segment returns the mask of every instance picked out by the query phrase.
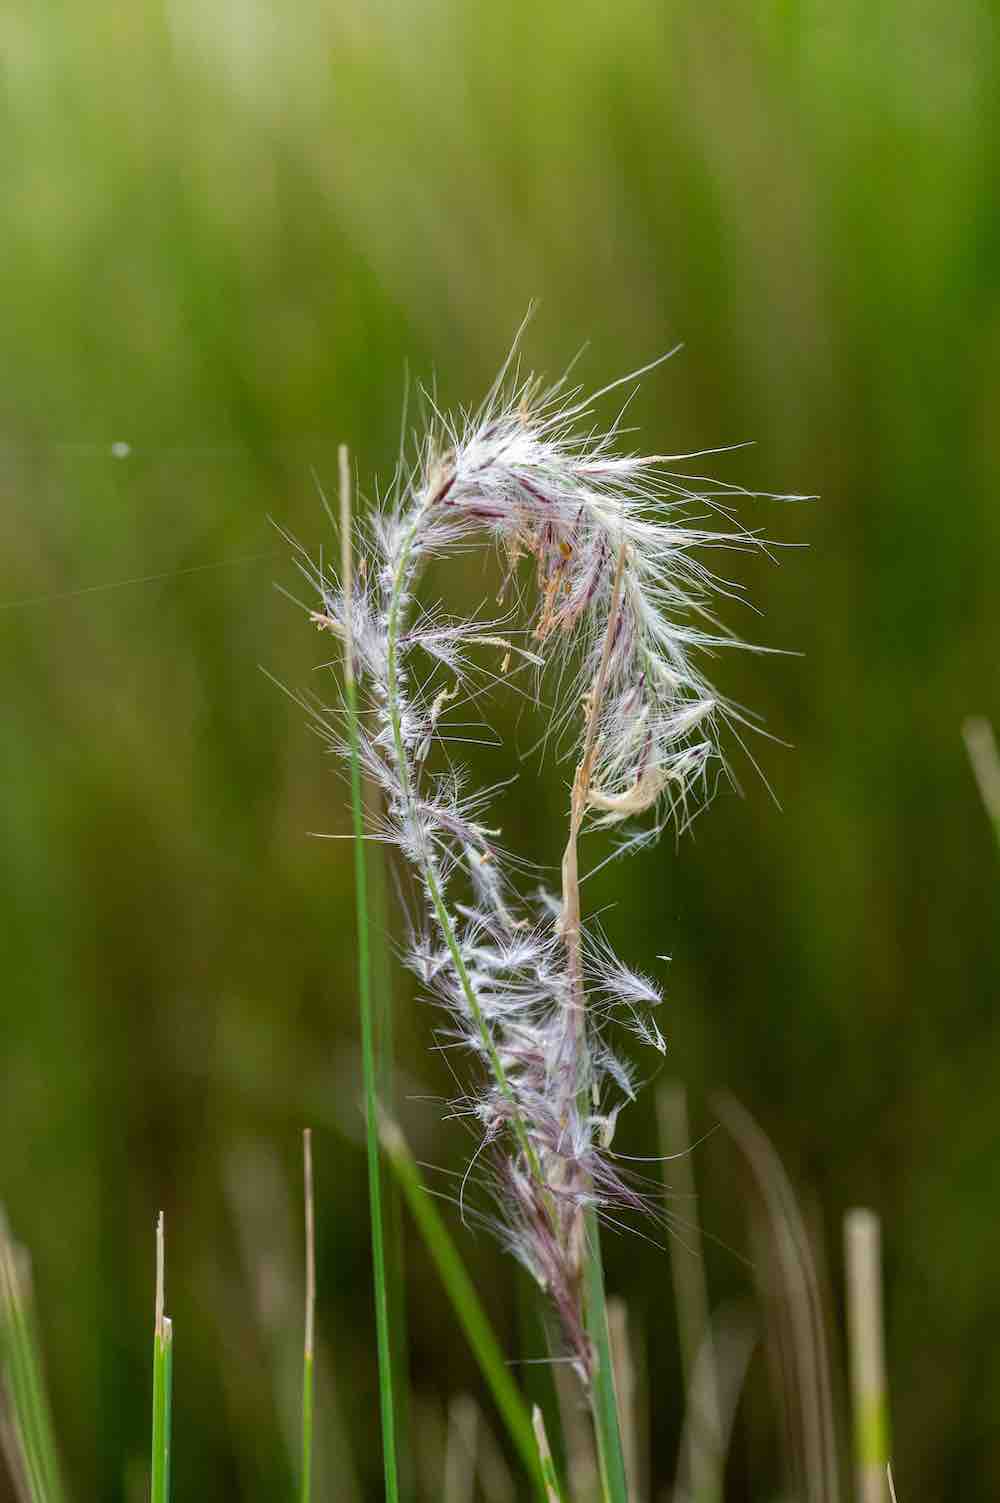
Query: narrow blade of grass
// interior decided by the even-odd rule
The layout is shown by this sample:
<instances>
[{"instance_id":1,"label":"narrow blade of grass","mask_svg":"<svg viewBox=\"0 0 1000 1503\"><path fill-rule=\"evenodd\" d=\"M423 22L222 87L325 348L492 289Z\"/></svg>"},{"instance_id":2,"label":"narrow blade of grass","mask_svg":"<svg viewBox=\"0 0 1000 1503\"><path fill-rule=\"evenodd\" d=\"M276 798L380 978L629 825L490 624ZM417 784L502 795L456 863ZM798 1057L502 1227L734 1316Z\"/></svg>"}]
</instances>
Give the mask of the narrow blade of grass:
<instances>
[{"instance_id":1,"label":"narrow blade of grass","mask_svg":"<svg viewBox=\"0 0 1000 1503\"><path fill-rule=\"evenodd\" d=\"M12 1243L0 1216L0 1376L9 1417L5 1430L18 1480L32 1503L62 1503L64 1492L57 1458L52 1421L43 1379L26 1254Z\"/></svg>"},{"instance_id":2,"label":"narrow blade of grass","mask_svg":"<svg viewBox=\"0 0 1000 1503\"><path fill-rule=\"evenodd\" d=\"M506 1365L501 1349L470 1278L398 1127L387 1121L382 1124L382 1142L389 1162L395 1173L407 1203L437 1269L511 1439L540 1496L545 1499L546 1491L538 1460L534 1433L527 1409Z\"/></svg>"},{"instance_id":3,"label":"narrow blade of grass","mask_svg":"<svg viewBox=\"0 0 1000 1503\"><path fill-rule=\"evenodd\" d=\"M255 1339L260 1339L259 1358L270 1375L275 1417L279 1426L289 1469L283 1492L297 1497L301 1479L304 1328L299 1324L306 1305L306 1265L300 1228L303 1209L299 1194L292 1201L283 1165L271 1142L243 1140L227 1154L225 1183L246 1280L214 1290L222 1324L252 1317ZM336 1479L337 1503L359 1503L360 1493L354 1457L347 1440L340 1383L349 1382L349 1373L339 1373L314 1324L311 1483L314 1497L323 1492L326 1479ZM260 1425L260 1419L234 1373L227 1373L227 1384L242 1425ZM325 1098L317 1101L317 1109L329 1108Z\"/></svg>"},{"instance_id":4,"label":"narrow blade of grass","mask_svg":"<svg viewBox=\"0 0 1000 1503\"><path fill-rule=\"evenodd\" d=\"M307 1128L303 1133L303 1159L305 1238L305 1309L303 1355L302 1420L300 1483L300 1503L310 1503L312 1487L314 1375L315 1269L314 1207L311 1140L311 1130Z\"/></svg>"},{"instance_id":5,"label":"narrow blade of grass","mask_svg":"<svg viewBox=\"0 0 1000 1503\"><path fill-rule=\"evenodd\" d=\"M639 1480L645 1473L640 1436L642 1425L642 1403L639 1389L638 1374L630 1336L628 1313L624 1300L616 1295L607 1301L612 1360L619 1411L626 1475L631 1480L632 1503L642 1503L644 1493Z\"/></svg>"},{"instance_id":6,"label":"narrow blade of grass","mask_svg":"<svg viewBox=\"0 0 1000 1503\"><path fill-rule=\"evenodd\" d=\"M595 1210L591 1207L586 1214L585 1287L587 1326L597 1356L591 1391L591 1405L594 1421L603 1490L607 1503L629 1503L610 1343L598 1218Z\"/></svg>"},{"instance_id":7,"label":"narrow blade of grass","mask_svg":"<svg viewBox=\"0 0 1000 1503\"><path fill-rule=\"evenodd\" d=\"M344 653L344 687L348 725L356 903L358 971L369 1191L385 1491L387 1503L398 1503L398 1473L396 1448L393 1371L389 1322L379 1150L377 1093L371 973L370 937L361 768L359 752L359 712L353 660L350 610L345 612ZM339 456L342 586L348 601L352 596L352 530L350 466L346 446L340 445Z\"/></svg>"},{"instance_id":8,"label":"narrow blade of grass","mask_svg":"<svg viewBox=\"0 0 1000 1503\"><path fill-rule=\"evenodd\" d=\"M157 1224L156 1245L156 1289L153 1360L152 1444L151 1453L151 1503L168 1503L170 1492L171 1427L173 1338L171 1320L164 1314L164 1280L165 1274L164 1223L161 1211Z\"/></svg>"},{"instance_id":9,"label":"narrow blade of grass","mask_svg":"<svg viewBox=\"0 0 1000 1503\"><path fill-rule=\"evenodd\" d=\"M394 1388L394 1412L400 1495L404 1502L413 1495L412 1456L409 1411L409 1361L403 1233L403 1211L398 1183L391 1174L384 1177L386 1278ZM379 843L369 864L372 932L377 936L372 955L372 975L375 1017L377 1095L384 1112L395 1113L395 1080L394 1004L391 959L391 932L388 887L388 860L384 847ZM377 818L384 800L379 789L369 778L366 791L370 813Z\"/></svg>"}]
</instances>

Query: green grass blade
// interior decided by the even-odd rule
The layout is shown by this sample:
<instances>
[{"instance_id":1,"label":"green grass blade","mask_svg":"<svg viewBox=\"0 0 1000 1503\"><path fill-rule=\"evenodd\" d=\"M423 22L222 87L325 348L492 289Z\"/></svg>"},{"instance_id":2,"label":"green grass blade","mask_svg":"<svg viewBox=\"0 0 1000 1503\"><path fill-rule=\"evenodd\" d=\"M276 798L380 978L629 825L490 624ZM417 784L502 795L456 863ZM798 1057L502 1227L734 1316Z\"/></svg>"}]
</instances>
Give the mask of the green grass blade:
<instances>
[{"instance_id":1,"label":"green grass blade","mask_svg":"<svg viewBox=\"0 0 1000 1503\"><path fill-rule=\"evenodd\" d=\"M4 1298L4 1367L5 1385L10 1395L14 1432L26 1483L32 1498L38 1503L44 1503L48 1498L44 1462L31 1374L30 1346L24 1310L16 1286L12 1289L5 1281Z\"/></svg>"},{"instance_id":2,"label":"green grass blade","mask_svg":"<svg viewBox=\"0 0 1000 1503\"><path fill-rule=\"evenodd\" d=\"M164 1234L162 1212L157 1224L157 1263L153 1361L152 1442L151 1451L151 1503L168 1503L170 1492L170 1477L173 1345L172 1322L164 1313Z\"/></svg>"},{"instance_id":3,"label":"green grass blade","mask_svg":"<svg viewBox=\"0 0 1000 1503\"><path fill-rule=\"evenodd\" d=\"M361 772L359 750L359 712L353 662L353 645L350 629L350 610L345 613L344 658L344 686L350 748L350 774L356 905L358 971L369 1192L385 1490L387 1503L399 1503L391 1345L389 1324L382 1197L379 1156L378 1117L367 876ZM342 586L348 600L353 592L350 471L346 445L339 446L342 570Z\"/></svg>"},{"instance_id":4,"label":"green grass blade","mask_svg":"<svg viewBox=\"0 0 1000 1503\"><path fill-rule=\"evenodd\" d=\"M172 1384L173 1350L172 1320L164 1316L163 1347L163 1379L164 1407L162 1432L163 1440L163 1503L169 1503L171 1478L172 1450Z\"/></svg>"},{"instance_id":5,"label":"green grass blade","mask_svg":"<svg viewBox=\"0 0 1000 1503\"><path fill-rule=\"evenodd\" d=\"M51 1415L45 1391L26 1255L11 1243L0 1220L0 1375L9 1412L9 1434L16 1453L16 1464L32 1503L62 1503L64 1493L58 1463Z\"/></svg>"},{"instance_id":6,"label":"green grass blade","mask_svg":"<svg viewBox=\"0 0 1000 1503\"><path fill-rule=\"evenodd\" d=\"M301 1503L308 1503L311 1497L312 1477L314 1377L313 1372L313 1356L307 1353L304 1357L303 1368L302 1432L302 1450L300 1484L300 1495Z\"/></svg>"},{"instance_id":7,"label":"green grass blade","mask_svg":"<svg viewBox=\"0 0 1000 1503\"><path fill-rule=\"evenodd\" d=\"M596 1365L590 1394L604 1495L608 1503L629 1503L608 1324L598 1218L595 1210L591 1208L585 1213L587 1247L584 1272L587 1327L596 1353Z\"/></svg>"},{"instance_id":8,"label":"green grass blade","mask_svg":"<svg viewBox=\"0 0 1000 1503\"><path fill-rule=\"evenodd\" d=\"M382 1141L388 1160L396 1175L407 1203L436 1267L511 1439L541 1498L547 1498L546 1485L540 1468L535 1437L530 1416L519 1391L512 1379L501 1349L470 1278L400 1131L393 1123L383 1122Z\"/></svg>"},{"instance_id":9,"label":"green grass blade","mask_svg":"<svg viewBox=\"0 0 1000 1503\"><path fill-rule=\"evenodd\" d=\"M315 1266L314 1200L312 1167L311 1129L305 1129L303 1135L303 1156L306 1276L303 1357L302 1422L300 1480L300 1503L310 1503L312 1486L314 1381Z\"/></svg>"},{"instance_id":10,"label":"green grass blade","mask_svg":"<svg viewBox=\"0 0 1000 1503\"><path fill-rule=\"evenodd\" d=\"M386 1276L394 1386L394 1410L400 1496L405 1500L413 1494L409 1405L409 1361L401 1191L394 1175L384 1176ZM395 1057L391 934L388 861L384 847L378 845L369 864L371 915L371 927L376 939L372 955L372 976L375 1015L377 1095L383 1110L391 1114L395 1111L394 1063ZM381 792L370 780L367 789L370 816L378 817L384 803Z\"/></svg>"}]
</instances>

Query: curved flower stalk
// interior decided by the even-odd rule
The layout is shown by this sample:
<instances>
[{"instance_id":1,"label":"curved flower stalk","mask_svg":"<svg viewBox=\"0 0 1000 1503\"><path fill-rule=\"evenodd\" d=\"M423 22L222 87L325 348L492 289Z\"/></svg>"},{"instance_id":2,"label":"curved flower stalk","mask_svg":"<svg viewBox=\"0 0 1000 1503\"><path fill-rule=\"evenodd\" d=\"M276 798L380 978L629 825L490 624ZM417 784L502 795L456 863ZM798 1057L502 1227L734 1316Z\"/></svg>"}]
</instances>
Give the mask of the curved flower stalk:
<instances>
[{"instance_id":1,"label":"curved flower stalk","mask_svg":"<svg viewBox=\"0 0 1000 1503\"><path fill-rule=\"evenodd\" d=\"M714 484L696 493L669 465L688 456L641 458L614 452L617 432L586 429L592 404L573 391L512 378L507 364L481 408L452 420L437 416L413 463L369 522L363 560L348 595L324 569L306 569L321 598L313 621L353 644L353 669L367 700L359 753L365 773L381 790L384 814L375 834L396 844L417 876L426 909L410 943L408 961L430 997L448 1011L450 1034L477 1058L480 1078L464 1105L479 1123L499 1234L552 1300L569 1354L587 1388L595 1377L595 1352L585 1318L583 1279L588 1219L620 1206L643 1209L643 1198L617 1170L609 1149L619 1108L634 1095L634 1072L607 1043L604 1021L616 1016L648 1046L665 1048L653 1014L661 999L656 984L621 964L600 937L586 935L580 913L576 840L585 826L633 825L635 841L655 838L670 821L685 827L725 767L720 735L747 723L709 687L693 656L731 641L711 617L712 596L736 590L710 573L702 549L761 547L759 537L737 528L725 505L735 491ZM447 739L448 715L469 694L481 654L499 655L501 677L515 663L540 669L557 656L563 686L552 724L558 737L575 731L579 747L560 897L519 897L495 831L484 824L485 795L466 791L460 772L436 770L432 752ZM418 579L427 560L464 549L474 540L499 543L511 588L529 567L535 582L527 636L515 642L503 622L448 619L418 604Z\"/></svg>"}]
</instances>

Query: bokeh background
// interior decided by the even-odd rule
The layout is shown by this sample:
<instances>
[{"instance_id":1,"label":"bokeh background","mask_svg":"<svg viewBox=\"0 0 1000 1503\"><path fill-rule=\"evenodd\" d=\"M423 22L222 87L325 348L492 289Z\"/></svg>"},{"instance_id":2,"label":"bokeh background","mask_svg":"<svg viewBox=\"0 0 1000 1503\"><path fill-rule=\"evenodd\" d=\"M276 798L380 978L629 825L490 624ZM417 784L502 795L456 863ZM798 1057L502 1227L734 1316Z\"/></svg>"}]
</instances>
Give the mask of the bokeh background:
<instances>
[{"instance_id":1,"label":"bokeh background","mask_svg":"<svg viewBox=\"0 0 1000 1503\"><path fill-rule=\"evenodd\" d=\"M965 759L959 726L970 711L999 715L1000 96L994 8L983 0L539 3L143 0L9 5L0 19L0 338L1 976L0 1197L32 1253L56 1420L75 1497L114 1500L143 1496L155 1210L168 1214L170 1303L177 1331L175 1476L178 1496L275 1498L291 1486L279 1377L298 1344L299 1130L316 1128L321 1332L336 1393L323 1389L325 1496L376 1497L379 1469L347 846L309 837L346 831L344 791L298 707L273 684L312 688L323 646L273 582L295 587L287 549L269 518L314 547L331 542L313 477L333 489L337 440L349 442L364 484L394 466L406 372L451 404L483 393L531 299L541 303L523 343L528 363L557 373L587 340L580 378L596 386L683 341L685 349L646 380L631 409L644 449L665 452L755 440L712 462L723 479L820 500L747 503L745 518L788 547L777 564L738 565L761 616L733 607L731 626L802 657L726 658L721 682L787 743L756 748L782 809L745 762L743 798L724 792L689 837L601 874L589 896L626 956L667 976L668 1070L690 1087L694 1132L712 1127L711 1089L732 1090L770 1133L809 1212L841 1322L840 1216L860 1201L884 1217L888 1346L899 1497L991 1499L1000 1493L998 854ZM608 1247L609 1278L645 1334L657 1485L671 1476L682 1393L664 1253L620 1240ZM449 1395L476 1385L475 1371L421 1250L407 1233L412 1389L427 1447ZM447 1088L423 1013L398 982L398 1032L407 1124L424 1158L461 1168L468 1142L429 1097ZM718 1133L696 1152L715 1299L747 1291L744 1186ZM554 863L565 823L565 769L529 765L503 813L506 840ZM781 1449L764 1419L737 1432L732 1497L777 1497ZM470 1238L465 1249L512 1354L520 1341L516 1278L491 1245ZM622 1146L655 1153L653 1092L621 1122ZM501 701L492 715L512 747L529 742L529 721Z\"/></svg>"}]
</instances>

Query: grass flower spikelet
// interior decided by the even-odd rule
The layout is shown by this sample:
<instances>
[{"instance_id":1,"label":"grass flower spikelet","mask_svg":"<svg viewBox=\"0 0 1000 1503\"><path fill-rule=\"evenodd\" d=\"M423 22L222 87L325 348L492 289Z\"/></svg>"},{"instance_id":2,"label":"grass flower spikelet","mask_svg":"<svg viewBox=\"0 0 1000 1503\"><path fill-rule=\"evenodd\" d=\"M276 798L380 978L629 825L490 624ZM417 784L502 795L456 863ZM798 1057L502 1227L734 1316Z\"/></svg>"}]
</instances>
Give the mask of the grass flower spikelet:
<instances>
[{"instance_id":1,"label":"grass flower spikelet","mask_svg":"<svg viewBox=\"0 0 1000 1503\"><path fill-rule=\"evenodd\" d=\"M618 1111L635 1094L634 1073L603 1036L606 1019L617 1017L645 1044L662 1052L665 1042L652 1014L661 997L654 983L617 961L603 937L586 933L579 917L575 838L585 827L628 827L627 840L652 840L671 822L684 829L727 768L720 738L749 722L710 687L695 659L733 641L713 620L713 598L739 591L705 566L704 549L761 548L761 539L737 525L729 506L742 491L713 483L696 492L670 465L690 456L641 457L618 453L619 424L596 431L589 402L563 381L546 389L532 377L521 381L509 360L481 408L450 419L436 414L411 466L401 467L391 494L373 511L350 593L329 572L302 561L320 598L312 620L352 644L354 673L366 707L359 754L365 773L381 790L383 812L373 834L396 845L417 877L425 910L413 926L408 961L426 993L446 1010L450 1038L475 1055L480 1080L462 1106L479 1121L497 1232L547 1293L559 1315L566 1346L586 1385L593 1378L594 1354L582 1311L586 1213L645 1204L608 1152ZM450 716L477 688L483 649L502 653L501 678L514 663L537 671L556 660L562 686L551 729L562 744L573 734L580 745L562 898L518 893L516 861L504 854L486 820L487 798L455 771L437 772L431 750L446 740ZM427 560L467 548L474 541L498 544L515 597L527 572L534 578L525 640L512 641L507 621L453 620L420 605L417 586Z\"/></svg>"}]
</instances>

